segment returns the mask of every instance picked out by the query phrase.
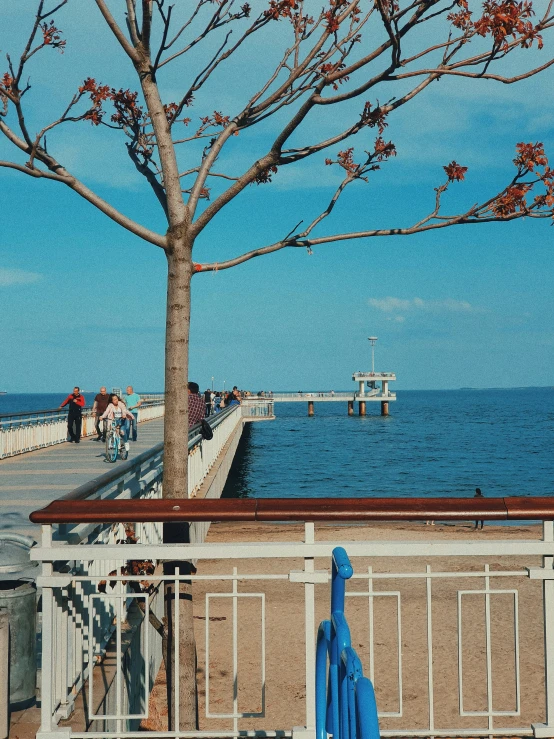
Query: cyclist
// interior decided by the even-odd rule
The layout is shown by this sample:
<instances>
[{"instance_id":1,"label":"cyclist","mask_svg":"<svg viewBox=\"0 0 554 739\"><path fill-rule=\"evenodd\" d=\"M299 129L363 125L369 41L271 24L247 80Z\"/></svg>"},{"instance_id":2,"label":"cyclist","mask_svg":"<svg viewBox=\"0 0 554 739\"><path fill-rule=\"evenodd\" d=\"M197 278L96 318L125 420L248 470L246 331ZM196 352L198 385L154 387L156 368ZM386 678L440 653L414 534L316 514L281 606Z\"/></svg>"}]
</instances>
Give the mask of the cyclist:
<instances>
[{"instance_id":1,"label":"cyclist","mask_svg":"<svg viewBox=\"0 0 554 739\"><path fill-rule=\"evenodd\" d=\"M116 425L120 430L120 434L123 438L125 449L129 452L129 442L128 442L130 427L130 422L133 418L132 414L127 408L124 402L123 402L116 393L110 395L110 402L105 411L100 418L103 419L108 418L109 420L116 419Z\"/></svg>"}]
</instances>

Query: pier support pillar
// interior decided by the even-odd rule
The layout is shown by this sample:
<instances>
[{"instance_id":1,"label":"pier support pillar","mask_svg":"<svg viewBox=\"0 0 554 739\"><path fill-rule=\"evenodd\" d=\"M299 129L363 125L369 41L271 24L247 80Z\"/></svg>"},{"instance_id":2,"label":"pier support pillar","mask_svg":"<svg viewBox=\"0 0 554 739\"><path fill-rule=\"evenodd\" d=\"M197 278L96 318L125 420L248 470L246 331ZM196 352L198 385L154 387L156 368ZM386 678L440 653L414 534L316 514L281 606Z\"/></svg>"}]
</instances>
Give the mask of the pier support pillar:
<instances>
[{"instance_id":1,"label":"pier support pillar","mask_svg":"<svg viewBox=\"0 0 554 739\"><path fill-rule=\"evenodd\" d=\"M348 415L351 416L353 415L354 411L354 401L348 401Z\"/></svg>"},{"instance_id":2,"label":"pier support pillar","mask_svg":"<svg viewBox=\"0 0 554 739\"><path fill-rule=\"evenodd\" d=\"M308 416L314 416L314 402L312 401L308 401Z\"/></svg>"},{"instance_id":3,"label":"pier support pillar","mask_svg":"<svg viewBox=\"0 0 554 739\"><path fill-rule=\"evenodd\" d=\"M384 416L388 416L389 414L389 402L387 401L382 401L381 404L381 415Z\"/></svg>"},{"instance_id":4,"label":"pier support pillar","mask_svg":"<svg viewBox=\"0 0 554 739\"><path fill-rule=\"evenodd\" d=\"M366 414L366 402L364 401L359 401L358 405L359 407L359 415L361 416L365 416Z\"/></svg>"}]
</instances>

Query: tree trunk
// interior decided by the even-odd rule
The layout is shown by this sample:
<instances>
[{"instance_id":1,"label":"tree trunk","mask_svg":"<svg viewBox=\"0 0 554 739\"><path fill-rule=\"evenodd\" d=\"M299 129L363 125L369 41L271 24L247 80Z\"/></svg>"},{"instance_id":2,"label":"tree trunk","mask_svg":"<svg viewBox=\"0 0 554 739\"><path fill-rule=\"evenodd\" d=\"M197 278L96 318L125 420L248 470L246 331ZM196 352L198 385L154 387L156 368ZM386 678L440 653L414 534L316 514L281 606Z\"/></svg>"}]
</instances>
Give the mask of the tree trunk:
<instances>
[{"instance_id":1,"label":"tree trunk","mask_svg":"<svg viewBox=\"0 0 554 739\"><path fill-rule=\"evenodd\" d=\"M188 458L187 454L188 432L188 366L190 319L190 287L192 272L191 248L179 245L179 249L167 250L168 276L166 325L165 375L165 408L163 494L164 498L186 498L188 494Z\"/></svg>"},{"instance_id":2,"label":"tree trunk","mask_svg":"<svg viewBox=\"0 0 554 739\"><path fill-rule=\"evenodd\" d=\"M181 581L179 596L179 634L178 655L175 650L175 584L165 580L164 589L165 631L162 648L166 671L168 716L168 730L194 731L198 729L196 670L196 648L194 634L192 586L191 581ZM172 574L177 571L182 575L190 574L192 565L188 562L172 563L165 562L164 567L164 574ZM179 709L178 714L178 728L176 708L178 704ZM179 670L178 676L176 670L177 663Z\"/></svg>"},{"instance_id":3,"label":"tree trunk","mask_svg":"<svg viewBox=\"0 0 554 739\"><path fill-rule=\"evenodd\" d=\"M192 273L192 248L181 238L166 251L168 266L166 329L164 449L163 498L188 498L188 369L190 314L190 285ZM166 635L163 647L166 668L169 730L194 730L198 728L196 689L196 651L193 628L192 589L190 580L181 582L178 601L179 615L179 647L177 656L175 652L175 583L166 580L164 592ZM164 525L164 543L185 543L189 542L188 523ZM186 562L165 561L164 574L179 573L183 575L191 575L191 564ZM178 684L179 726L176 725L175 688ZM178 681L175 680L176 657L179 665Z\"/></svg>"}]
</instances>

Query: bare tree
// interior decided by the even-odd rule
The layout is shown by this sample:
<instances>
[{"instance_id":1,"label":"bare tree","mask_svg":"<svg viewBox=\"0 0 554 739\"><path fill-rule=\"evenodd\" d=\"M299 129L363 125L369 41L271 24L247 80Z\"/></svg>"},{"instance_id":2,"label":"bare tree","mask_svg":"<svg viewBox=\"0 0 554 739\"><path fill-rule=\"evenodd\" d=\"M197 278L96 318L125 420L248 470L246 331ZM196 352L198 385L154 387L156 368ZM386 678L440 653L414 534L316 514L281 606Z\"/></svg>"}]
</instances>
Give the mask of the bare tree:
<instances>
[{"instance_id":1,"label":"bare tree","mask_svg":"<svg viewBox=\"0 0 554 739\"><path fill-rule=\"evenodd\" d=\"M502 190L454 214L444 213L440 203L451 184L463 180L466 169L454 160L444 167L445 179L436 186L432 208L415 223L382 229L369 222L365 231L324 232L337 202L352 183L374 177L384 161L397 154L394 144L384 137L391 116L443 77L490 81L510 85L548 70L554 61L544 48L546 35L553 26L552 0L543 2L538 16L528 0L487 0L470 8L469 0L323 0L323 7L314 0L266 0L238 5L236 0L198 0L170 5L164 0L94 0L126 63L136 72L137 90L118 89L92 78L76 81L74 94L56 120L45 120L39 130L30 130L26 117L27 103L32 107L31 86L28 75L35 61L49 47L63 52L66 42L57 24L67 0L39 0L25 48L7 55L7 70L0 79L0 132L16 154L0 165L38 179L43 178L67 186L128 231L164 251L168 265L165 374L166 412L163 493L166 498L187 497L187 388L191 279L195 273L225 269L285 248L311 249L321 244L376 237L414 234L454 226L532 218L553 218L554 178L541 143L517 143L514 174ZM343 178L334 192L327 194L318 213L311 214L276 241L220 261L201 264L193 262L195 240L249 185L269 183L281 168L327 153L324 165L338 167ZM126 216L75 176L47 145L47 135L55 129L87 121L95 126L120 129L132 164L144 176L166 217L167 229L161 234ZM236 111L203 111L193 124L194 100L261 34L271 33L272 47L280 52L277 64L255 54L256 72L264 78L257 91L241 99L243 87L237 77ZM248 130L272 119L273 133L263 156L253 157L241 171L228 171L217 162L231 140L250 157ZM163 101L158 83L169 65L179 65L183 84L179 99ZM323 122L338 129L329 137L313 140L313 123ZM533 46L545 56L539 65L527 63L525 52ZM181 729L194 728L193 701L190 697ZM508 73L506 60L517 56L518 74ZM181 656L190 664L195 645L190 642ZM352 108L358 100L357 111L343 127L338 124ZM357 153L351 141L360 133L364 142ZM311 140L302 124L310 122Z\"/></svg>"}]
</instances>

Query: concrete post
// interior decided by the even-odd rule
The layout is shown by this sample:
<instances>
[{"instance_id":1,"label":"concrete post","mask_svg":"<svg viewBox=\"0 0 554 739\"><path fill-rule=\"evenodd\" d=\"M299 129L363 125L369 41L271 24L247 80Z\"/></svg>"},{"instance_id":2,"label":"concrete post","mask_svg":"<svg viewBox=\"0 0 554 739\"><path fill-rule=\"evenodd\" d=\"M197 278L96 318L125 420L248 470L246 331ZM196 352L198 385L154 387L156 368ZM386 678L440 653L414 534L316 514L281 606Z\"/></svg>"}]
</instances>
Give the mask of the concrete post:
<instances>
[{"instance_id":1,"label":"concrete post","mask_svg":"<svg viewBox=\"0 0 554 739\"><path fill-rule=\"evenodd\" d=\"M0 739L7 739L9 732L9 632L9 626L8 613L7 609L0 609Z\"/></svg>"},{"instance_id":2,"label":"concrete post","mask_svg":"<svg viewBox=\"0 0 554 739\"><path fill-rule=\"evenodd\" d=\"M389 403L386 401L382 401L381 404L381 415L384 416L388 416L389 414Z\"/></svg>"},{"instance_id":3,"label":"concrete post","mask_svg":"<svg viewBox=\"0 0 554 739\"><path fill-rule=\"evenodd\" d=\"M308 416L314 416L314 402L312 401L308 401Z\"/></svg>"},{"instance_id":4,"label":"concrete post","mask_svg":"<svg viewBox=\"0 0 554 739\"><path fill-rule=\"evenodd\" d=\"M366 414L366 402L364 401L359 401L358 405L359 407L359 415L361 416L365 416Z\"/></svg>"},{"instance_id":5,"label":"concrete post","mask_svg":"<svg viewBox=\"0 0 554 739\"><path fill-rule=\"evenodd\" d=\"M354 401L348 401L348 415L351 416L353 415L354 411Z\"/></svg>"},{"instance_id":6,"label":"concrete post","mask_svg":"<svg viewBox=\"0 0 554 739\"><path fill-rule=\"evenodd\" d=\"M364 395L365 393L365 382L363 381L359 381L359 393L360 395Z\"/></svg>"}]
</instances>

